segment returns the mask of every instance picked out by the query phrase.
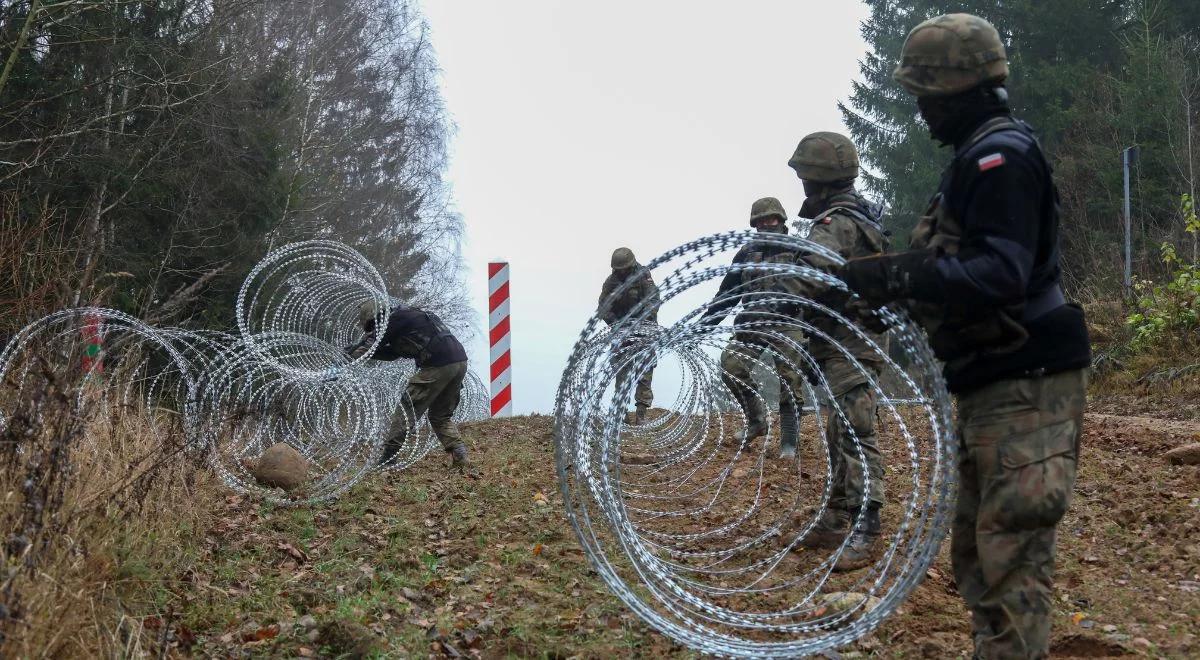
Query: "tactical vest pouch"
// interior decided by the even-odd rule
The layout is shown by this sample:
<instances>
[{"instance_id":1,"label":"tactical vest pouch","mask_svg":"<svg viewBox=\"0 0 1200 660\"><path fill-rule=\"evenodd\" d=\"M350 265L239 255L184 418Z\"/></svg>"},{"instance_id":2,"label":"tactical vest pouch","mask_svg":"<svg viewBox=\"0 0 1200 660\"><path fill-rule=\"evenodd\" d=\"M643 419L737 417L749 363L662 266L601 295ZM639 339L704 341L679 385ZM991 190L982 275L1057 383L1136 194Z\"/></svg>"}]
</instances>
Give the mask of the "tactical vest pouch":
<instances>
[{"instance_id":1,"label":"tactical vest pouch","mask_svg":"<svg viewBox=\"0 0 1200 660\"><path fill-rule=\"evenodd\" d=\"M428 337L419 337L418 341L423 341L418 352L417 363L423 363L432 358L431 346L435 340L452 335L450 331L441 320L441 319L434 314L427 312L425 314L433 331Z\"/></svg>"}]
</instances>

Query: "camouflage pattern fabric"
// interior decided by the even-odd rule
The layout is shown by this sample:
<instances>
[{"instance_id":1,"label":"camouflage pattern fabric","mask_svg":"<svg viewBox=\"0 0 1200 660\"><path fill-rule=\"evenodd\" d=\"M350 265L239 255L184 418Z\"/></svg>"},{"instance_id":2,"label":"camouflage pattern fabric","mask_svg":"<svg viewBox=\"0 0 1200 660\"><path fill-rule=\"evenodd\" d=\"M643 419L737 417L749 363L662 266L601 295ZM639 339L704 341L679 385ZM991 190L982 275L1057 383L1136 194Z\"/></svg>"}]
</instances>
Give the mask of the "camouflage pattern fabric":
<instances>
[{"instance_id":1,"label":"camouflage pattern fabric","mask_svg":"<svg viewBox=\"0 0 1200 660\"><path fill-rule=\"evenodd\" d=\"M871 474L870 492L865 494L870 501L880 505L884 504L883 464L875 433L876 404L875 393L868 384L868 372L877 375L883 366L883 357L849 327L824 318L815 318L812 324L830 336L831 341L813 337L811 353L820 365L838 405L846 417L844 421L830 410L826 412L827 424L826 429L831 448L832 492L829 508L849 511L862 505L865 489L865 474ZM881 227L865 221L848 212L844 207L865 208L865 202L852 190L832 194L826 203L831 207L827 213L819 214L809 232L809 239L830 249L847 259L885 253L888 248L887 237ZM815 268L831 271L837 267L833 262L815 255L807 255L804 260ZM887 336L863 330L867 336L885 351L888 344ZM857 368L839 346L853 356L867 371Z\"/></svg>"},{"instance_id":2,"label":"camouflage pattern fabric","mask_svg":"<svg viewBox=\"0 0 1200 660\"><path fill-rule=\"evenodd\" d=\"M802 360L793 345L803 346L806 340L803 332L795 329L763 330L768 334L752 333L735 333L720 355L720 363L723 370L723 379L740 401L748 400L753 394L749 391L754 385L751 375L755 361L763 361L767 352L774 358L775 369L779 376L781 409L791 409L793 400L797 411L802 407L804 399L804 375L795 368ZM747 416L751 418L753 410L746 410ZM751 423L764 420L749 419Z\"/></svg>"},{"instance_id":3,"label":"camouflage pattern fabric","mask_svg":"<svg viewBox=\"0 0 1200 660\"><path fill-rule=\"evenodd\" d=\"M421 368L410 380L406 390L404 405L411 410L411 418L406 420L405 415L396 414L386 442L385 456L395 452L414 429L415 422L427 414L431 427L445 449L449 451L462 443L460 432L452 417L459 404L463 383L467 370L467 362L463 361L442 366Z\"/></svg>"},{"instance_id":4,"label":"camouflage pattern fabric","mask_svg":"<svg viewBox=\"0 0 1200 660\"><path fill-rule=\"evenodd\" d=\"M639 377L635 386L634 401L636 406L647 408L651 407L653 400L652 382L655 364L651 364L649 368ZM622 350L613 356L613 366L617 370L616 379L618 389L623 388L634 366L623 361Z\"/></svg>"},{"instance_id":5,"label":"camouflage pattern fabric","mask_svg":"<svg viewBox=\"0 0 1200 660\"><path fill-rule=\"evenodd\" d=\"M800 179L822 183L829 183L852 180L858 177L860 170L860 160L855 146L851 140L845 136L834 132L816 132L804 137L798 145L788 163Z\"/></svg>"},{"instance_id":6,"label":"camouflage pattern fabric","mask_svg":"<svg viewBox=\"0 0 1200 660\"><path fill-rule=\"evenodd\" d=\"M815 326L829 334L834 343L813 339L812 354L821 364L835 396L839 396L867 382L866 375L853 366L837 346L844 348L866 367L877 373L882 366L883 358L861 338L845 325L819 318L812 320ZM859 200L853 192L831 196L829 202L834 207L826 216L814 222L808 236L810 240L830 249L847 259L881 254L887 251L887 239L881 228L867 223L838 208L838 204L856 204ZM816 255L805 255L805 262L814 267L831 272L836 268L835 264ZM878 345L887 347L886 336L867 332L868 337ZM814 298L818 292L806 292Z\"/></svg>"},{"instance_id":7,"label":"camouflage pattern fabric","mask_svg":"<svg viewBox=\"0 0 1200 660\"><path fill-rule=\"evenodd\" d=\"M634 262L632 275L624 276L617 272L610 274L603 284L598 304L602 307L612 294L623 285L628 276L639 278L620 297L611 301L609 306L604 312L602 318L610 326L618 320L626 316L646 300L651 307L647 320L657 322L657 306L660 301L660 293L651 275ZM654 364L639 377L634 394L635 405L649 409L653 402L652 384ZM614 366L618 371L617 380L620 384L628 378L629 367L620 365L622 350L613 356Z\"/></svg>"},{"instance_id":8,"label":"camouflage pattern fabric","mask_svg":"<svg viewBox=\"0 0 1200 660\"><path fill-rule=\"evenodd\" d=\"M628 314L646 299L652 307L647 320L657 322L657 306L660 300L660 293L649 272L635 265L636 270L629 275L624 275L614 272L608 276L602 286L602 290L598 302L598 307L602 306L615 291L623 285L628 277L637 277L636 282L623 292L619 298L612 300L601 319L611 325Z\"/></svg>"},{"instance_id":9,"label":"camouflage pattern fabric","mask_svg":"<svg viewBox=\"0 0 1200 660\"><path fill-rule=\"evenodd\" d=\"M910 32L903 46L899 65L893 74L893 78L912 95L933 97L954 95L968 90L986 82L1002 82L1008 77L1009 69L1005 48L996 29L984 19L969 14L959 13L938 16L921 23Z\"/></svg>"},{"instance_id":10,"label":"camouflage pattern fabric","mask_svg":"<svg viewBox=\"0 0 1200 660\"><path fill-rule=\"evenodd\" d=\"M1048 376L998 381L959 398L960 483L951 550L957 588L972 612L976 658L1046 658L1051 618L1056 528L1069 506L1075 479L1087 383L1086 370L1074 370Z\"/></svg>"},{"instance_id":11,"label":"camouflage pattern fabric","mask_svg":"<svg viewBox=\"0 0 1200 660\"><path fill-rule=\"evenodd\" d=\"M770 217L777 217L781 223L786 223L787 219L787 214L782 204L777 198L771 197L757 199L752 205L750 219L749 223L751 227L755 227L758 220Z\"/></svg>"},{"instance_id":12,"label":"camouflage pattern fabric","mask_svg":"<svg viewBox=\"0 0 1200 660\"><path fill-rule=\"evenodd\" d=\"M855 509L863 503L864 497L871 503L881 506L885 500L883 463L875 431L877 403L875 391L865 384L861 384L837 396L836 403L846 417L845 421L830 409L825 412L827 420L827 436L833 443L830 448L832 487L829 508L848 511ZM865 458L866 471L870 476L869 493L863 468L864 462L859 455L860 447Z\"/></svg>"}]
</instances>

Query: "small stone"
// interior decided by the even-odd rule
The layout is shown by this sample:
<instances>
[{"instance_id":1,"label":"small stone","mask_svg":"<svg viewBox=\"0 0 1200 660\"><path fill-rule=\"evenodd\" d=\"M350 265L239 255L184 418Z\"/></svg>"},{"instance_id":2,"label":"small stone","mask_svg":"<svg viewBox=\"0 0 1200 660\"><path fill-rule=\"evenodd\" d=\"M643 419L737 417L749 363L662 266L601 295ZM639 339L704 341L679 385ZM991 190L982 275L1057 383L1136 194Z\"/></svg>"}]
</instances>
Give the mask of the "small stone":
<instances>
[{"instance_id":1,"label":"small stone","mask_svg":"<svg viewBox=\"0 0 1200 660\"><path fill-rule=\"evenodd\" d=\"M1133 639L1132 643L1136 646L1140 646L1145 648L1149 648L1153 645L1149 640L1143 637L1140 637Z\"/></svg>"},{"instance_id":2,"label":"small stone","mask_svg":"<svg viewBox=\"0 0 1200 660\"><path fill-rule=\"evenodd\" d=\"M1091 620L1085 620L1079 623L1081 628L1087 629L1091 629L1095 626L1095 622Z\"/></svg>"},{"instance_id":3,"label":"small stone","mask_svg":"<svg viewBox=\"0 0 1200 660\"><path fill-rule=\"evenodd\" d=\"M305 615L297 620L295 625L307 629L316 627L317 623L316 619L311 615Z\"/></svg>"},{"instance_id":4,"label":"small stone","mask_svg":"<svg viewBox=\"0 0 1200 660\"><path fill-rule=\"evenodd\" d=\"M1117 626L1111 624L1107 624L1102 627L1102 631L1106 633L1114 633L1118 630Z\"/></svg>"}]
</instances>

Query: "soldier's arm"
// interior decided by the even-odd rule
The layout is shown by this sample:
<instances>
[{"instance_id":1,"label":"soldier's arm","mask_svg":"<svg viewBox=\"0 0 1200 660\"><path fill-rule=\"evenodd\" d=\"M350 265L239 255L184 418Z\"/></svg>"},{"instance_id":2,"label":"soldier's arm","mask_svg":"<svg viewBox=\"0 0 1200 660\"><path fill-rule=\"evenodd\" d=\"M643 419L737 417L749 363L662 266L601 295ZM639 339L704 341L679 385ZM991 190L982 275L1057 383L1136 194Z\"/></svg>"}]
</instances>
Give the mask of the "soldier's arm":
<instances>
[{"instance_id":1,"label":"soldier's arm","mask_svg":"<svg viewBox=\"0 0 1200 660\"><path fill-rule=\"evenodd\" d=\"M935 263L937 277L943 285L925 293L924 298L934 302L951 300L984 306L996 306L1019 302L1024 298L1038 249L1040 208L1045 192L1046 173L1039 159L1031 158L1027 151L1004 143L996 145L985 142L974 149L961 164L965 179L954 196L961 207L952 209L962 219L963 233L958 253L953 256L941 256Z\"/></svg>"},{"instance_id":2,"label":"soldier's arm","mask_svg":"<svg viewBox=\"0 0 1200 660\"><path fill-rule=\"evenodd\" d=\"M343 349L352 360L357 358L366 352L374 342L376 334L373 330L365 333L359 342L346 347Z\"/></svg>"},{"instance_id":3,"label":"soldier's arm","mask_svg":"<svg viewBox=\"0 0 1200 660\"><path fill-rule=\"evenodd\" d=\"M615 322L616 318L611 306L607 308L604 307L604 303L614 291L616 282L611 274L605 280L602 286L602 290L598 302L598 310L602 310L601 318L606 324L611 325Z\"/></svg>"},{"instance_id":4,"label":"soldier's arm","mask_svg":"<svg viewBox=\"0 0 1200 660\"><path fill-rule=\"evenodd\" d=\"M852 257L852 251L858 239L858 230L855 221L851 218L841 213L834 212L819 222L815 223L810 231L808 239L834 252L847 259ZM838 265L821 255L813 254L805 254L802 259L807 263L815 268L828 272L834 272Z\"/></svg>"},{"instance_id":5,"label":"soldier's arm","mask_svg":"<svg viewBox=\"0 0 1200 660\"><path fill-rule=\"evenodd\" d=\"M738 271L728 271L723 278L716 294L710 303L708 308L700 318L699 322L714 325L719 324L729 312L733 308L739 303L741 296L728 294L741 283L742 272ZM742 248L733 258L732 263L737 264L744 262L746 249Z\"/></svg>"},{"instance_id":6,"label":"soldier's arm","mask_svg":"<svg viewBox=\"0 0 1200 660\"><path fill-rule=\"evenodd\" d=\"M838 213L833 213L814 224L808 235L808 239L846 258L851 258L857 235L857 228L853 219ZM789 291L803 297L816 298L830 288L820 282L798 278L789 278L788 287ZM798 260L804 264L831 274L837 271L838 264L823 256L813 253L802 253Z\"/></svg>"},{"instance_id":7,"label":"soldier's arm","mask_svg":"<svg viewBox=\"0 0 1200 660\"><path fill-rule=\"evenodd\" d=\"M658 321L658 309L661 304L661 295L659 289L653 280L652 276L647 271L645 278L648 292L646 297L646 301L650 308L650 312L648 316L649 320L656 322Z\"/></svg>"}]
</instances>

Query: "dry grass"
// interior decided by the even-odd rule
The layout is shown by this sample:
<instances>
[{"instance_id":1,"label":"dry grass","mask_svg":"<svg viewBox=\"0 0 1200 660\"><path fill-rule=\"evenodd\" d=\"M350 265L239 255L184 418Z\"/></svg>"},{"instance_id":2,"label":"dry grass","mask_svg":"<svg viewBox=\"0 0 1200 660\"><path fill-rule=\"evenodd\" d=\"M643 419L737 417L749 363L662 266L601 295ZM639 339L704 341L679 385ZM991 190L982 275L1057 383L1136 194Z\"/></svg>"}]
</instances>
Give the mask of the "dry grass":
<instances>
[{"instance_id":1,"label":"dry grass","mask_svg":"<svg viewBox=\"0 0 1200 660\"><path fill-rule=\"evenodd\" d=\"M139 406L104 406L94 391L81 395L63 374L44 372L39 379L26 378L26 388L42 379L44 389L22 401L0 441L0 492L4 493L0 524L6 536L0 555L7 570L0 594L3 616L0 620L0 657L137 657L156 646L164 628L153 623L171 616L160 606L167 600L155 591L154 576L175 573L195 558L193 537L211 526L217 490L211 477L184 450L178 420L160 411L148 411Z\"/></svg>"}]
</instances>

